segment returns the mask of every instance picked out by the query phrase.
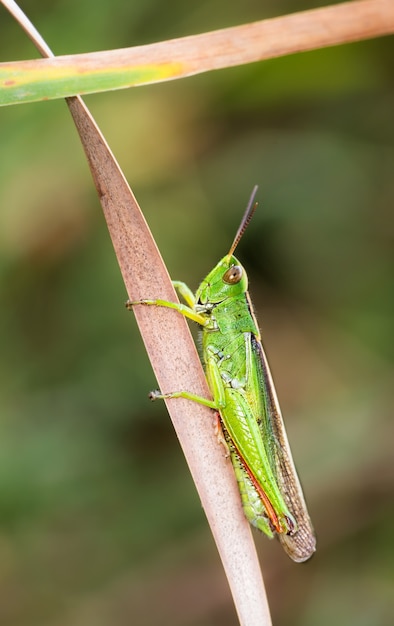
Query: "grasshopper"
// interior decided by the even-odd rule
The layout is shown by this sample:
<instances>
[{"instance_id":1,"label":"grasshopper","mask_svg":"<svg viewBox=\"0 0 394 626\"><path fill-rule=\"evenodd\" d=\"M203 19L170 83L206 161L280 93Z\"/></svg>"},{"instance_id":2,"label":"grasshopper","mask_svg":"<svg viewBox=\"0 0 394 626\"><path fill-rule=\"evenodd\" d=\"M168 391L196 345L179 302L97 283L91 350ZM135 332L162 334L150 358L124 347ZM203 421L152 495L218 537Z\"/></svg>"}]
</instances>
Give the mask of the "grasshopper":
<instances>
[{"instance_id":1,"label":"grasshopper","mask_svg":"<svg viewBox=\"0 0 394 626\"><path fill-rule=\"evenodd\" d=\"M127 306L148 305L168 307L199 324L202 330L202 351L207 381L212 394L212 400L184 391L162 394L157 391L150 393L151 399L183 397L210 407L217 412L219 436L230 456L239 488L244 513L250 523L271 538L277 536L289 557L298 563L310 559L316 548L316 539L292 457L274 385L248 291L248 279L245 269L233 255L258 205L253 201L257 191L255 187L229 252L219 262L201 283L195 295L183 282L173 281L174 286L187 305L157 299L153 300L128 301Z\"/></svg>"}]
</instances>

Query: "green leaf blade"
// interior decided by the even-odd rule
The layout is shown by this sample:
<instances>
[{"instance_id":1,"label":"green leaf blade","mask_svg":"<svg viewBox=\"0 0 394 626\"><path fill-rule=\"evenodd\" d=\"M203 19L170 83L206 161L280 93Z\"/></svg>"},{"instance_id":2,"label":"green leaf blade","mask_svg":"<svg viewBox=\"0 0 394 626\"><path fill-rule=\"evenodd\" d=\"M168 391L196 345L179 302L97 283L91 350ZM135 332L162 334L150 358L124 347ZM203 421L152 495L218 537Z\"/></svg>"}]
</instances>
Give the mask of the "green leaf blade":
<instances>
[{"instance_id":1,"label":"green leaf blade","mask_svg":"<svg viewBox=\"0 0 394 626\"><path fill-rule=\"evenodd\" d=\"M0 64L0 105L34 102L69 97L76 94L86 94L126 88L134 86L170 80L184 73L184 65L179 62L150 63L138 65L89 68L83 71L77 68L73 64L47 67L30 61L19 63L21 70L15 70L15 63Z\"/></svg>"}]
</instances>

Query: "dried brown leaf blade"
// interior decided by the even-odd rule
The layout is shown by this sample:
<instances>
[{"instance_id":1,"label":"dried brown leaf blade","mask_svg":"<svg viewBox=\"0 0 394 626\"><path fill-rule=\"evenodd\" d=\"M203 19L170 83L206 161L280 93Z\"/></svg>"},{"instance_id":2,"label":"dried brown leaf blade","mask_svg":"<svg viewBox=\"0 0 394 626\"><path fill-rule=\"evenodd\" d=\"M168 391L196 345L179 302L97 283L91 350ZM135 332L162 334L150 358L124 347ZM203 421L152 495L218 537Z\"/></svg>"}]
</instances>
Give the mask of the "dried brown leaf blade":
<instances>
[{"instance_id":1,"label":"dried brown leaf blade","mask_svg":"<svg viewBox=\"0 0 394 626\"><path fill-rule=\"evenodd\" d=\"M199 494L219 551L231 589L240 623L245 626L262 626L271 624L266 595L256 552L249 525L243 515L239 495L231 465L225 458L222 447L218 445L214 435L211 410L186 400L167 400L168 409ZM83 101L78 96L66 100L80 136L102 206L121 271L130 299L135 300L145 297L173 300L177 299L167 271L137 202L105 140ZM161 307L135 307L136 319L160 387L164 392L179 389L186 389L203 396L209 395L206 381L192 337L184 318L174 311ZM21 24L42 54L51 55L51 51L25 16ZM20 9L16 16L20 21Z\"/></svg>"}]
</instances>

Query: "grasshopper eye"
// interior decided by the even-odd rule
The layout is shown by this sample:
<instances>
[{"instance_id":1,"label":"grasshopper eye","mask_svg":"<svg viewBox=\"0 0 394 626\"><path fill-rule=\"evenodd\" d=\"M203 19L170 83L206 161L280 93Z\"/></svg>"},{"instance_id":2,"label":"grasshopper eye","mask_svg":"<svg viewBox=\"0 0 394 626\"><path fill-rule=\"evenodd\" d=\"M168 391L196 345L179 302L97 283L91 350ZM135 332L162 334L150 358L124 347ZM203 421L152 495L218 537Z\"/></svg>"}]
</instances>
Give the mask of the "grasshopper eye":
<instances>
[{"instance_id":1,"label":"grasshopper eye","mask_svg":"<svg viewBox=\"0 0 394 626\"><path fill-rule=\"evenodd\" d=\"M234 265L227 270L223 276L223 281L228 284L235 284L239 283L241 279L243 274L243 270L240 266L236 265Z\"/></svg>"}]
</instances>

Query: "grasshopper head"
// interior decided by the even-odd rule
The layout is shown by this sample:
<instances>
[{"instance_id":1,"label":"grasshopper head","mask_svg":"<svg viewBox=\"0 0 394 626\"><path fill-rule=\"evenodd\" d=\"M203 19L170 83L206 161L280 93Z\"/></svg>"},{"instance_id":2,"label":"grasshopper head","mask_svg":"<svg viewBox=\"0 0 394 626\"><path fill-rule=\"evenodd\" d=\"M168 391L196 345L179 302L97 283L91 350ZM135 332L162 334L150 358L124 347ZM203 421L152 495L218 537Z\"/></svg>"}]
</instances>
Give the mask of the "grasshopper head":
<instances>
[{"instance_id":1,"label":"grasshopper head","mask_svg":"<svg viewBox=\"0 0 394 626\"><path fill-rule=\"evenodd\" d=\"M248 288L248 278L245 270L236 258L231 255L227 255L221 260L202 282L196 294L196 302L204 305L208 303L218 303L228 298L233 298L246 292Z\"/></svg>"},{"instance_id":2,"label":"grasshopper head","mask_svg":"<svg viewBox=\"0 0 394 626\"><path fill-rule=\"evenodd\" d=\"M196 294L196 303L203 305L219 303L229 298L233 298L243 294L248 290L248 281L246 272L242 266L233 254L249 223L257 206L254 200L257 190L257 186L255 186L233 242L227 255L221 259L221 260L202 282Z\"/></svg>"}]
</instances>

